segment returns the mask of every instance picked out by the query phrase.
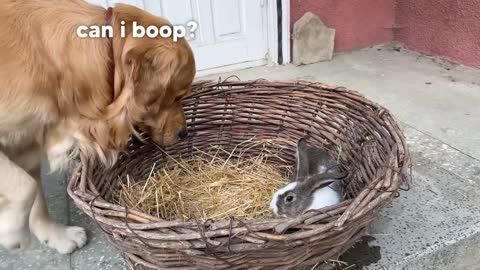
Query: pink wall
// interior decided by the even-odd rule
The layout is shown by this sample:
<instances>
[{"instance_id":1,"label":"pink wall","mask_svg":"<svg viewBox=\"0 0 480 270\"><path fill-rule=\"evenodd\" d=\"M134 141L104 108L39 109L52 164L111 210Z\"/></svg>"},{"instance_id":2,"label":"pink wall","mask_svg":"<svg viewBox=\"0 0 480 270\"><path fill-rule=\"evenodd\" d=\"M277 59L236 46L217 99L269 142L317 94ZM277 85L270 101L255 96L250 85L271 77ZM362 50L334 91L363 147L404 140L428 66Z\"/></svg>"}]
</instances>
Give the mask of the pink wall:
<instances>
[{"instance_id":1,"label":"pink wall","mask_svg":"<svg viewBox=\"0 0 480 270\"><path fill-rule=\"evenodd\" d=\"M392 27L394 23L394 11L395 9L394 0L291 0L291 21L293 30L293 24L307 12L309 11L319 16L320 18L328 27L336 29L335 48L335 52L345 51L358 48L363 48L377 44L389 42L393 40L393 36Z\"/></svg>"},{"instance_id":2,"label":"pink wall","mask_svg":"<svg viewBox=\"0 0 480 270\"><path fill-rule=\"evenodd\" d=\"M396 15L397 24L399 28L396 31L396 39L405 44L407 48L415 50L420 52L439 56L446 59L469 66L480 67L480 1L476 0L397 0Z\"/></svg>"}]
</instances>

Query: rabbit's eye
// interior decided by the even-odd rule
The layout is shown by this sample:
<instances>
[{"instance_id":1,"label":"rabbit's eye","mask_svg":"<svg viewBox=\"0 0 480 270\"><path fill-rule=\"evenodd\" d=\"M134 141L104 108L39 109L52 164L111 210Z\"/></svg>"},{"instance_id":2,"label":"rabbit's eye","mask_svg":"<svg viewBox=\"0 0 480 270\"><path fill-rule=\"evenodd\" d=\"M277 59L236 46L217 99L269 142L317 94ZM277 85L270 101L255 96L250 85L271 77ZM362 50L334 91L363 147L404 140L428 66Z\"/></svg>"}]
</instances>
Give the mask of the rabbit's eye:
<instances>
[{"instance_id":1,"label":"rabbit's eye","mask_svg":"<svg viewBox=\"0 0 480 270\"><path fill-rule=\"evenodd\" d=\"M295 199L293 195L289 195L285 197L285 201L289 203L294 201L294 199Z\"/></svg>"}]
</instances>

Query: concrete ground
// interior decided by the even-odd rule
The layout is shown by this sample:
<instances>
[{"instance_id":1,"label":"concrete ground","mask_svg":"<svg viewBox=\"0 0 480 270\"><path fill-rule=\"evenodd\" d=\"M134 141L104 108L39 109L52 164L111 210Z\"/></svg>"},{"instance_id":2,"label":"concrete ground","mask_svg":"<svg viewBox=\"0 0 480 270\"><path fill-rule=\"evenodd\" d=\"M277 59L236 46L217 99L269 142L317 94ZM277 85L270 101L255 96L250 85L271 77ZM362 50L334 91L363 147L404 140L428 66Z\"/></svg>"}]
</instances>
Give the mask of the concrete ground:
<instances>
[{"instance_id":1,"label":"concrete ground","mask_svg":"<svg viewBox=\"0 0 480 270\"><path fill-rule=\"evenodd\" d=\"M313 80L357 90L390 109L398 118L404 129L413 158L413 182L410 191L401 193L401 197L384 211L374 226L371 241L358 244L342 258L349 265L340 265L338 269L480 269L480 258L477 254L480 242L480 70L474 70L403 50L393 45L386 45L336 55L332 61L298 67L291 66L261 67L208 77L217 80L235 74L243 80L260 78L284 80ZM73 207L65 192L66 176L46 176L46 187L48 199L53 215L63 222L83 226L88 229L90 242L86 247L70 256L59 256L50 250L37 246L25 253L10 255L0 252L0 269L71 269L82 270L105 269L125 269L120 254L106 244L102 235L93 222Z\"/></svg>"}]
</instances>

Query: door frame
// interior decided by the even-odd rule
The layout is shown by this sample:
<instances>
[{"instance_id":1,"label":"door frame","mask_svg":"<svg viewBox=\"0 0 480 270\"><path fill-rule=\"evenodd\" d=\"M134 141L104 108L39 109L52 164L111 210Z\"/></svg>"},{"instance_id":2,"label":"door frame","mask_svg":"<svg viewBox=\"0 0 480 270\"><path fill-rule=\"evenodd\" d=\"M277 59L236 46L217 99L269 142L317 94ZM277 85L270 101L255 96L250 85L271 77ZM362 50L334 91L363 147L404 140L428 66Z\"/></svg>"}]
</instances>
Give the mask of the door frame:
<instances>
[{"instance_id":1,"label":"door frame","mask_svg":"<svg viewBox=\"0 0 480 270\"><path fill-rule=\"evenodd\" d=\"M287 64L290 63L291 57L291 51L290 14L290 0L267 0L268 11L267 16L268 24L268 28L267 32L268 36L268 46L270 57L270 62L275 65Z\"/></svg>"},{"instance_id":2,"label":"door frame","mask_svg":"<svg viewBox=\"0 0 480 270\"><path fill-rule=\"evenodd\" d=\"M266 8L266 15L264 21L266 28L267 55L266 55L265 59L250 61L199 71L197 72L196 77L201 77L218 73L229 72L252 67L267 65L271 66L291 63L291 51L290 14L290 0L260 0L262 8ZM279 17L281 20L279 23Z\"/></svg>"}]
</instances>

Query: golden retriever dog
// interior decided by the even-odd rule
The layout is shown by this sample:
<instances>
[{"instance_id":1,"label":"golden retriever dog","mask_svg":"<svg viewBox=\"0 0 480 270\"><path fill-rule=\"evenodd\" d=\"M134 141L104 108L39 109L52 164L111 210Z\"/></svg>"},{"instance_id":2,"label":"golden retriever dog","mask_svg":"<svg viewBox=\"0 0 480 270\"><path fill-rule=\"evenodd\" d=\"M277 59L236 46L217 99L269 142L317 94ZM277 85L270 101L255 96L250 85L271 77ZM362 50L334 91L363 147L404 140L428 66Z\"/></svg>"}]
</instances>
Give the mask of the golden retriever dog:
<instances>
[{"instance_id":1,"label":"golden retriever dog","mask_svg":"<svg viewBox=\"0 0 480 270\"><path fill-rule=\"evenodd\" d=\"M149 132L157 143L164 145L174 144L186 135L186 123L181 101L189 92L195 73L195 65L192 50L183 38L176 42L171 38L133 38L131 25L134 20L144 27L170 25L169 22L129 5L117 4L112 11L78 0L0 0L0 224L0 245L11 251L20 250L28 247L32 233L39 241L61 253L70 253L87 242L84 228L64 226L56 222L49 216L40 182L40 161L45 158L49 159L54 168L71 148L80 149L89 155L97 157L107 165L115 161L117 153L125 147L130 136L137 134L136 128ZM109 24L116 30L113 38L79 38L75 30L81 25L91 26ZM126 35L120 38L119 27L120 22L125 20Z\"/></svg>"}]
</instances>

